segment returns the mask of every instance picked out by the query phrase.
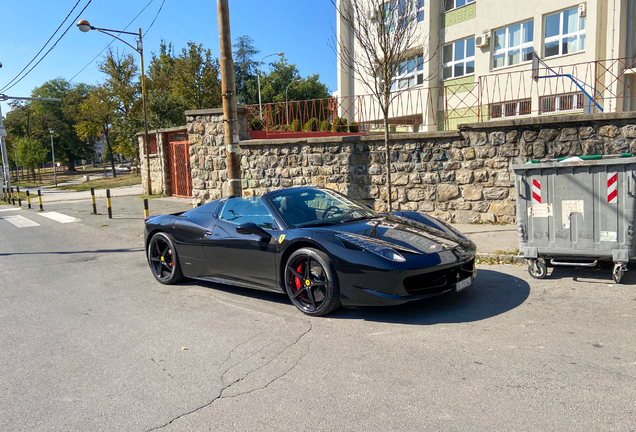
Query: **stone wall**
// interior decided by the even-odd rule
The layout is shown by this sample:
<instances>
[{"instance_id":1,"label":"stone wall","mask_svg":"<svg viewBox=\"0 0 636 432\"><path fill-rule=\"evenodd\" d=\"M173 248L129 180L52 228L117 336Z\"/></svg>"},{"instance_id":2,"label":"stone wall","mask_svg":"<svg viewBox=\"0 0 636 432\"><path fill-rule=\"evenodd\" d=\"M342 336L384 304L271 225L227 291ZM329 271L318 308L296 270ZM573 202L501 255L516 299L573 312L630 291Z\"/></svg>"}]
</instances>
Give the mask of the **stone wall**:
<instances>
[{"instance_id":1,"label":"stone wall","mask_svg":"<svg viewBox=\"0 0 636 432\"><path fill-rule=\"evenodd\" d=\"M564 156L636 152L636 115L631 113L538 117L461 125L458 131L392 134L391 152L394 210L418 210L455 223L494 222L512 223L516 221L515 189L510 165L523 163L536 158L555 158ZM306 185L324 186L369 203L382 212L387 209L387 192L385 172L385 148L382 135L274 140L247 140L242 136L242 182L245 195L261 195L276 188ZM206 202L226 195L227 181L222 113L188 114L188 126L194 202Z\"/></svg>"}]
</instances>

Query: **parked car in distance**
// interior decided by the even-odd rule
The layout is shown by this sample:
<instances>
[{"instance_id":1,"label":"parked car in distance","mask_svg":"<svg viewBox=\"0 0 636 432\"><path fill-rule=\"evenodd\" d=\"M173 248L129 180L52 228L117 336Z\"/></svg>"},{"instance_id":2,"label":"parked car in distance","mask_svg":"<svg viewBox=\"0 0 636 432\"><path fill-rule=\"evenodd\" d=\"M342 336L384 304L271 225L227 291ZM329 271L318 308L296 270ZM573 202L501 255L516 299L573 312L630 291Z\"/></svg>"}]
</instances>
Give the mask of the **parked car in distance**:
<instances>
[{"instance_id":1,"label":"parked car in distance","mask_svg":"<svg viewBox=\"0 0 636 432\"><path fill-rule=\"evenodd\" d=\"M476 245L450 226L429 216L415 212L379 213L337 192L324 188L300 187L276 190L259 197L226 197L185 212L160 216L149 216L145 223L145 247L150 268L155 278L162 284L175 284L185 277L287 294L294 305L306 315L321 316L330 313L342 305L394 305L467 288L476 275L475 259Z\"/></svg>"}]
</instances>

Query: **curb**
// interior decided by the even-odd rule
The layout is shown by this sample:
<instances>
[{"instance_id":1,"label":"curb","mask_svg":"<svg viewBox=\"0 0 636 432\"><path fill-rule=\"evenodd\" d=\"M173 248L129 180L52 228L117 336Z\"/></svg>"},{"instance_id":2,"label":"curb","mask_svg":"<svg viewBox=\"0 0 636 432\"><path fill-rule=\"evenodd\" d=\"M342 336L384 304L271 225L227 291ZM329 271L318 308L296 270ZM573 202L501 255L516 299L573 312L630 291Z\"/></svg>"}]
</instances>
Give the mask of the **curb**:
<instances>
[{"instance_id":1,"label":"curb","mask_svg":"<svg viewBox=\"0 0 636 432\"><path fill-rule=\"evenodd\" d=\"M483 260L514 264L526 264L527 260L523 256L507 254L501 254L481 253L477 253L476 256L479 259Z\"/></svg>"}]
</instances>

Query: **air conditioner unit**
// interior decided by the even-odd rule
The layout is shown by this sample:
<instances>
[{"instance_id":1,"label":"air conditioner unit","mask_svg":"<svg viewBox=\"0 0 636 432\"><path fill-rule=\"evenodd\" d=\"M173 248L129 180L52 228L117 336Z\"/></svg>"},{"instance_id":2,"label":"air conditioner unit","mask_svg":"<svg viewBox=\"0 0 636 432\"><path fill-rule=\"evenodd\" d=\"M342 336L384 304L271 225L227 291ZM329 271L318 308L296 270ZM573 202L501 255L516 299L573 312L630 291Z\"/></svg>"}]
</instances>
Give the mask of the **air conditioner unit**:
<instances>
[{"instance_id":1,"label":"air conditioner unit","mask_svg":"<svg viewBox=\"0 0 636 432\"><path fill-rule=\"evenodd\" d=\"M489 33L485 33L475 38L475 43L477 47L483 48L489 46L490 42L490 35Z\"/></svg>"},{"instance_id":2,"label":"air conditioner unit","mask_svg":"<svg viewBox=\"0 0 636 432\"><path fill-rule=\"evenodd\" d=\"M579 4L578 8L579 12L579 17L584 18L582 17L586 17L586 4L584 3L580 4Z\"/></svg>"}]
</instances>

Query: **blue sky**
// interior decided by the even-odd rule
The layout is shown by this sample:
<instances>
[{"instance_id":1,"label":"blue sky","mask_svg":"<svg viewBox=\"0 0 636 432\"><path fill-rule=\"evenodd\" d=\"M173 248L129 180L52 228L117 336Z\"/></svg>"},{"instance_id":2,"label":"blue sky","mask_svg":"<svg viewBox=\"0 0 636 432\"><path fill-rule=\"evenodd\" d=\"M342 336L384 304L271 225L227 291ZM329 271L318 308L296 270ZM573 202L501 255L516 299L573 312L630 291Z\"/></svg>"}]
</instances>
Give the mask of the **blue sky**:
<instances>
[{"instance_id":1,"label":"blue sky","mask_svg":"<svg viewBox=\"0 0 636 432\"><path fill-rule=\"evenodd\" d=\"M335 8L329 0L229 0L232 41L242 35L250 35L261 52L256 58L256 62L269 53L283 52L290 63L295 63L303 77L317 72L331 91L336 91L336 57L328 43L332 36L336 18ZM36 54L75 5L78 0L1 0L0 6L0 61L4 65L0 70L0 88L5 87ZM214 57L219 57L218 19L215 0L166 0L157 19L144 38L144 49L146 65L151 57L150 53L158 50L161 39L172 42L177 53L190 41L201 43L212 51ZM47 50L69 24L73 24L66 34L40 64L15 86L2 92L11 96L30 96L32 90L50 79L61 77L69 80L90 62L113 39L97 32L82 33L75 26L75 18L90 0L80 0L79 5L43 52ZM123 30L151 0L92 0L80 17L97 27ZM144 12L126 29L135 32L140 28L146 33L164 0L153 0ZM104 76L96 69L102 55L73 80L92 84L102 81ZM121 42L114 41L112 48L137 54ZM124 36L126 41L134 45L134 36ZM9 107L4 102L1 110L5 115Z\"/></svg>"}]
</instances>

